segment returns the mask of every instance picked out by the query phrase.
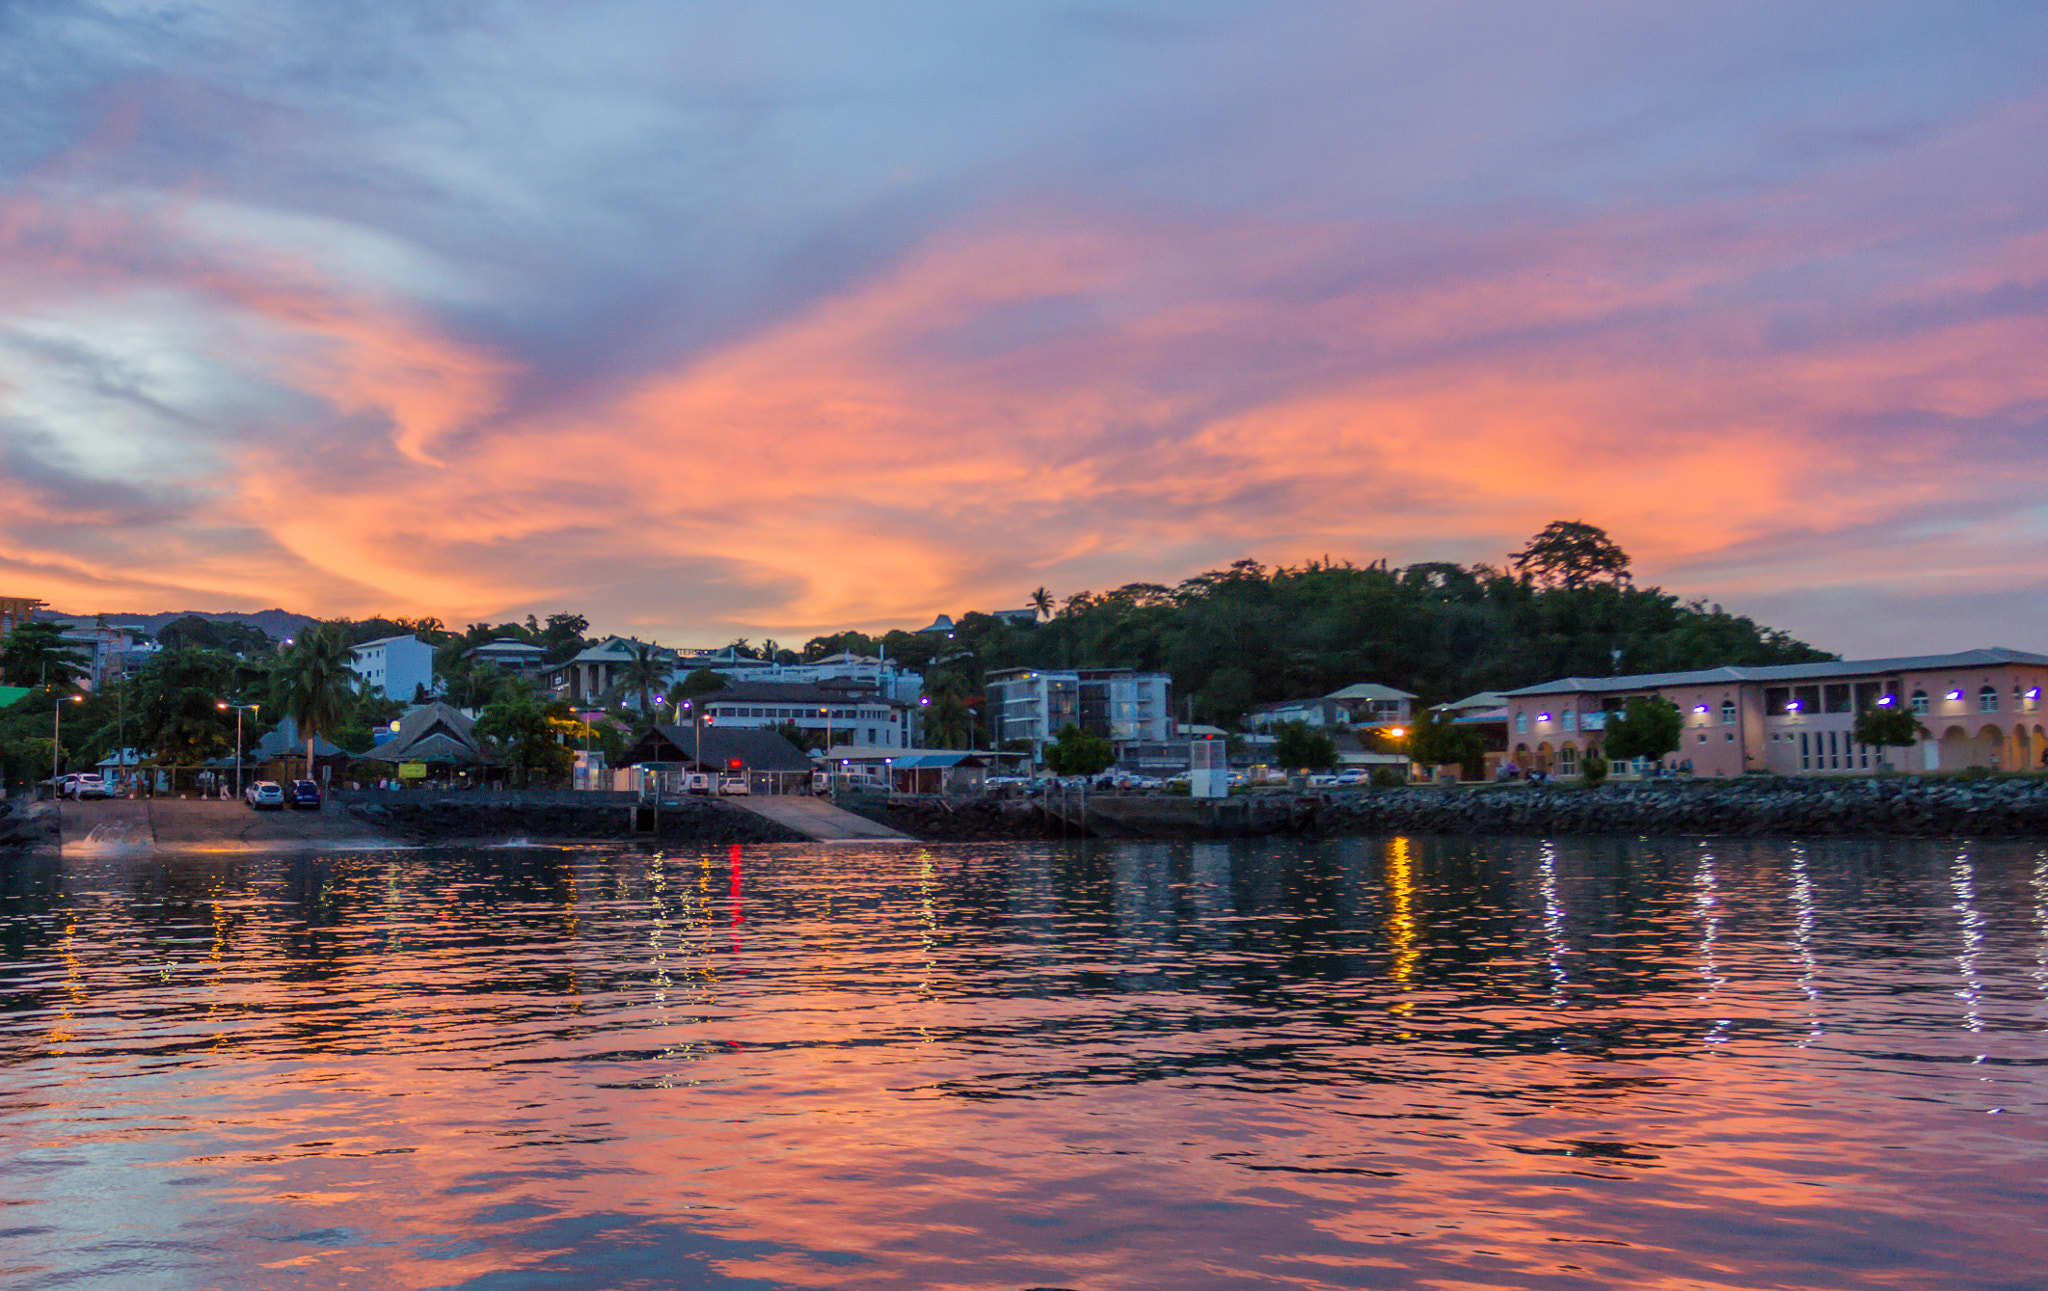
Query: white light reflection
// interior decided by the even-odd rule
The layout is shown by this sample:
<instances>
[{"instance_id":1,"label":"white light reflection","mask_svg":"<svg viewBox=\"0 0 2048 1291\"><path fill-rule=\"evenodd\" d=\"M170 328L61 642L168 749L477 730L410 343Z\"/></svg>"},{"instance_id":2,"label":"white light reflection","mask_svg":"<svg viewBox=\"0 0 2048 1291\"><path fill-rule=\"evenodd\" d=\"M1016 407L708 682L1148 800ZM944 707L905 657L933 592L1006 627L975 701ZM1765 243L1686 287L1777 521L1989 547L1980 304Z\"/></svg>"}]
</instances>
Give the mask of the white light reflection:
<instances>
[{"instance_id":1,"label":"white light reflection","mask_svg":"<svg viewBox=\"0 0 2048 1291\"><path fill-rule=\"evenodd\" d=\"M2042 994L2048 997L2048 850L2042 850L2037 856L2030 882L2034 896L2034 917L2038 932L2035 969L2033 975Z\"/></svg>"},{"instance_id":2,"label":"white light reflection","mask_svg":"<svg viewBox=\"0 0 2048 1291\"><path fill-rule=\"evenodd\" d=\"M1957 995L1964 1003L1964 1025L1970 1032L1981 1034L1984 1028L1981 1010L1982 981L1978 973L1978 959L1982 949L1984 917L1977 908L1974 887L1974 864L1967 849L1957 854L1950 871L1950 887L1956 898L1954 907L1961 919L1961 951L1955 958L1964 985ZM1986 1056L1980 1052L1973 1061L1982 1063Z\"/></svg>"},{"instance_id":3,"label":"white light reflection","mask_svg":"<svg viewBox=\"0 0 2048 1291\"><path fill-rule=\"evenodd\" d=\"M1813 952L1813 941L1816 922L1816 903L1807 853L1803 847L1795 843L1791 846L1793 883L1792 896L1796 912L1795 945L1800 965L1799 986L1808 1003L1809 1030L1807 1038L1798 1043L1802 1048L1824 1033L1819 1007L1817 962Z\"/></svg>"},{"instance_id":4,"label":"white light reflection","mask_svg":"<svg viewBox=\"0 0 2048 1291\"><path fill-rule=\"evenodd\" d=\"M1539 852L1539 885L1544 907L1543 920L1547 951L1552 1006L1562 1008L1569 1003L1566 957L1568 950L1565 935L1565 912L1559 895L1557 875L1558 857L1555 841L1545 841Z\"/></svg>"},{"instance_id":5,"label":"white light reflection","mask_svg":"<svg viewBox=\"0 0 2048 1291\"><path fill-rule=\"evenodd\" d=\"M1718 877L1715 868L1715 858L1707 843L1701 842L1694 877L1694 912L1700 923L1700 942L1699 971L1706 988L1698 998L1709 1005L1717 1002L1719 993L1728 983L1721 973L1716 958L1720 923ZM1710 1046L1722 1045L1729 1037L1731 1019L1717 1016L1703 1039Z\"/></svg>"}]
</instances>

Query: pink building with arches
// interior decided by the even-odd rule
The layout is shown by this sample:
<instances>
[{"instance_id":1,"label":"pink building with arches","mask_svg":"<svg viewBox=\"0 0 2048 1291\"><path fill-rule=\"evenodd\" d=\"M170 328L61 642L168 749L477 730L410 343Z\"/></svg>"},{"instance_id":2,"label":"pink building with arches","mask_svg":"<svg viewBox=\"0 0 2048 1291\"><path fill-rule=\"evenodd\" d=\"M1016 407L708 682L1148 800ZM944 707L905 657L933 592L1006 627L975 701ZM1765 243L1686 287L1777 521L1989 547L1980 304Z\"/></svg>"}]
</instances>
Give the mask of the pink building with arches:
<instances>
[{"instance_id":1,"label":"pink building with arches","mask_svg":"<svg viewBox=\"0 0 2048 1291\"><path fill-rule=\"evenodd\" d=\"M1867 775L1885 762L1902 771L1960 770L1969 767L2015 770L2041 767L2048 756L2048 711L2042 704L2048 681L2048 656L2001 648L1985 648L1948 655L1755 667L1734 666L1675 673L1563 679L1506 692L1509 758L1524 769L1574 777L1585 755L1600 751L1609 714L1621 710L1630 696L1659 696L1679 706L1683 724L1680 748L1663 761L1667 770L1689 766L1697 776L1736 776L1752 770L1789 775ZM1904 708L1914 713L1926 733L1914 748L1875 748L1854 742L1856 714L1872 706Z\"/></svg>"}]
</instances>

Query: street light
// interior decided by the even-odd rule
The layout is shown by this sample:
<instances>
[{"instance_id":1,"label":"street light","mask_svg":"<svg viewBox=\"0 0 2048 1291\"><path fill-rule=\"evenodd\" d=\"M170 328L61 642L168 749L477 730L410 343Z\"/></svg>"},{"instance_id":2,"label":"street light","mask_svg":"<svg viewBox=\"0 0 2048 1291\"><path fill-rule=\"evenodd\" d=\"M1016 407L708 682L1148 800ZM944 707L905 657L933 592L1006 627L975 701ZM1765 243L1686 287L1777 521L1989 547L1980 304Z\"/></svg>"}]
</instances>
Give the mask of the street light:
<instances>
[{"instance_id":1,"label":"street light","mask_svg":"<svg viewBox=\"0 0 2048 1291\"><path fill-rule=\"evenodd\" d=\"M229 704L224 701L217 701L217 708L224 711L232 708L236 713L236 724L235 792L238 798L242 793L242 711L246 709L253 711L261 708L259 703L239 704ZM308 774L311 775L311 767L309 763Z\"/></svg>"},{"instance_id":2,"label":"street light","mask_svg":"<svg viewBox=\"0 0 2048 1291\"><path fill-rule=\"evenodd\" d=\"M61 791L59 762L61 743L61 716L63 702L83 702L84 695L73 695L59 698L53 706L52 790L52 799L61 800Z\"/></svg>"}]
</instances>

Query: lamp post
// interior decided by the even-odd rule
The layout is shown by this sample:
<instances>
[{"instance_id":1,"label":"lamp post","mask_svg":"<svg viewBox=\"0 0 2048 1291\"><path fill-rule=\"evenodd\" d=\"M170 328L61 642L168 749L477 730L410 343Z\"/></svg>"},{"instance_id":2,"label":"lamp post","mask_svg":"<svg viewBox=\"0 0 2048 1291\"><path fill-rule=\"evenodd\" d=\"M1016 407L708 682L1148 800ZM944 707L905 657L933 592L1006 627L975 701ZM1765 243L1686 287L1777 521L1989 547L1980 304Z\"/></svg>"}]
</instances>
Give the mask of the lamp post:
<instances>
[{"instance_id":1,"label":"lamp post","mask_svg":"<svg viewBox=\"0 0 2048 1291\"><path fill-rule=\"evenodd\" d=\"M80 695L72 695L59 698L53 705L52 791L53 800L61 801L60 767L59 763L61 744L61 722L62 702L82 702L84 697Z\"/></svg>"},{"instance_id":2,"label":"lamp post","mask_svg":"<svg viewBox=\"0 0 2048 1291\"><path fill-rule=\"evenodd\" d=\"M259 703L239 704L230 704L224 701L217 701L217 708L224 711L232 708L236 713L235 793L238 798L243 793L242 780L242 713L244 709L253 711L261 708ZM307 774L311 775L310 763Z\"/></svg>"}]
</instances>

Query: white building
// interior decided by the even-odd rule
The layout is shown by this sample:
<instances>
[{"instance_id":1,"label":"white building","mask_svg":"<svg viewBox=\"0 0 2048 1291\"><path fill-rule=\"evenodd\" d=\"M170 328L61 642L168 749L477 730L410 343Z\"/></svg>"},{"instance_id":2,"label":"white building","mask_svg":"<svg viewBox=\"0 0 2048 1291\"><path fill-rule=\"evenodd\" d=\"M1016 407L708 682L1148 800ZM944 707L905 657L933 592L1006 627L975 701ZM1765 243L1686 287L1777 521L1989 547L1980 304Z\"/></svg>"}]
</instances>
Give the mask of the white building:
<instances>
[{"instance_id":1,"label":"white building","mask_svg":"<svg viewBox=\"0 0 2048 1291\"><path fill-rule=\"evenodd\" d=\"M1060 670L1015 668L989 674L986 687L994 748L1016 739L1031 741L1035 759L1045 744L1056 740L1061 729L1070 724L1111 741L1121 759L1133 744L1157 745L1172 738L1174 731L1170 675L1123 669Z\"/></svg>"},{"instance_id":2,"label":"white building","mask_svg":"<svg viewBox=\"0 0 2048 1291\"><path fill-rule=\"evenodd\" d=\"M772 728L789 723L814 736L825 746L855 745L896 751L910 747L910 711L915 706L862 688L756 681L750 678L698 696L692 701L696 712L719 728ZM681 712L676 724L689 725L689 711Z\"/></svg>"},{"instance_id":3,"label":"white building","mask_svg":"<svg viewBox=\"0 0 2048 1291\"><path fill-rule=\"evenodd\" d=\"M421 686L432 692L434 680L433 669L435 647L411 635L400 635L366 642L352 647L350 667L360 679L359 685L364 688L379 687L387 698L410 703Z\"/></svg>"}]
</instances>

